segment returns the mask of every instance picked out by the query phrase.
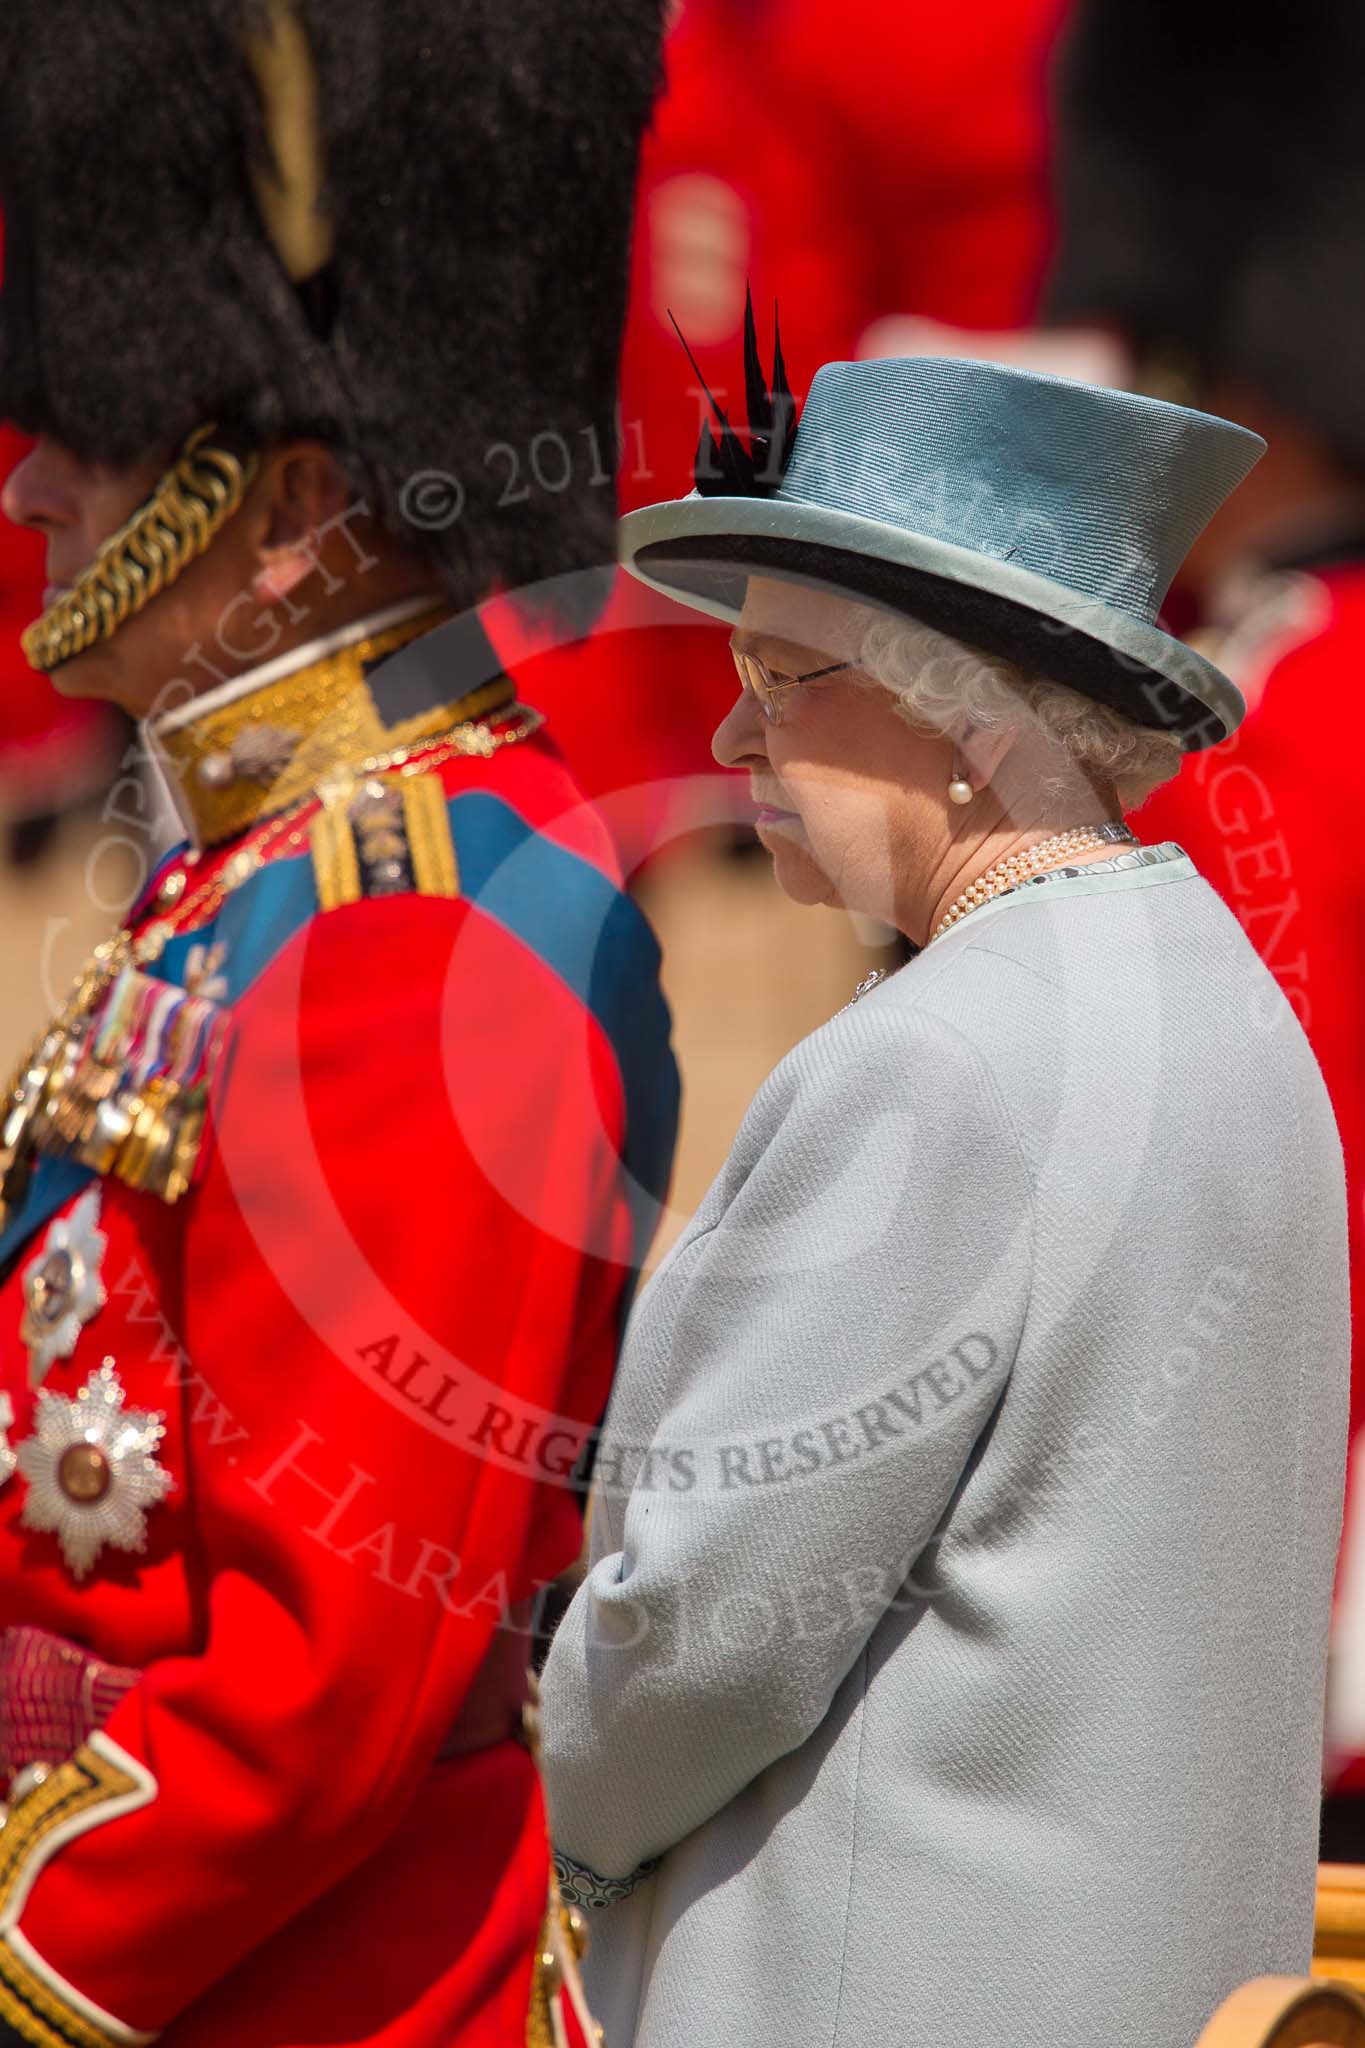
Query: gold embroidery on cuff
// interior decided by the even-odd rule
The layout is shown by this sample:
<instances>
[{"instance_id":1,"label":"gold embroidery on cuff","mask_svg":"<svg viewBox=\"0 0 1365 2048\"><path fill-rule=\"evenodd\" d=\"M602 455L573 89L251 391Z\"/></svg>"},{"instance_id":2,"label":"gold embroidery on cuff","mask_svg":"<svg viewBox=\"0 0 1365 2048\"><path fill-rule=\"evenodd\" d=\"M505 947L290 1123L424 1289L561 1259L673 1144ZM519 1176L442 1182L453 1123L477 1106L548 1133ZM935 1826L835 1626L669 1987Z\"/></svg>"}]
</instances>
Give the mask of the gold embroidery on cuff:
<instances>
[{"instance_id":1,"label":"gold embroidery on cuff","mask_svg":"<svg viewBox=\"0 0 1365 2048\"><path fill-rule=\"evenodd\" d=\"M90 2026L72 2011L64 2007L26 1967L6 1941L0 1941L0 2017L37 2048L110 2048L115 2038Z\"/></svg>"},{"instance_id":2,"label":"gold embroidery on cuff","mask_svg":"<svg viewBox=\"0 0 1365 2048\"><path fill-rule=\"evenodd\" d=\"M54 1768L9 1810L0 1837L0 2017L36 2048L124 2048L156 2039L100 2012L31 1949L17 1924L31 1887L45 1864L72 1838L150 1802L157 1792L154 1778L100 1731L70 1759Z\"/></svg>"}]
</instances>

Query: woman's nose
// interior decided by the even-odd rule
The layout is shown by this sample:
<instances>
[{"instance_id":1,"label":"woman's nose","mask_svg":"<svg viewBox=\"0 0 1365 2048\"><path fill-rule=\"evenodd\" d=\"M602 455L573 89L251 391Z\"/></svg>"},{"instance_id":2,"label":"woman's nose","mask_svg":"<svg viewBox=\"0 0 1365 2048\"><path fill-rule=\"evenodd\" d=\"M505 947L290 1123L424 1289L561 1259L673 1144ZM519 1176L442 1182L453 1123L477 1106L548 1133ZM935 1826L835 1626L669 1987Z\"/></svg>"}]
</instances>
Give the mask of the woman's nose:
<instances>
[{"instance_id":1,"label":"woman's nose","mask_svg":"<svg viewBox=\"0 0 1365 2048\"><path fill-rule=\"evenodd\" d=\"M745 765L754 759L766 757L766 721L752 691L742 687L732 708L716 729L712 742L713 756L720 766L731 768Z\"/></svg>"}]
</instances>

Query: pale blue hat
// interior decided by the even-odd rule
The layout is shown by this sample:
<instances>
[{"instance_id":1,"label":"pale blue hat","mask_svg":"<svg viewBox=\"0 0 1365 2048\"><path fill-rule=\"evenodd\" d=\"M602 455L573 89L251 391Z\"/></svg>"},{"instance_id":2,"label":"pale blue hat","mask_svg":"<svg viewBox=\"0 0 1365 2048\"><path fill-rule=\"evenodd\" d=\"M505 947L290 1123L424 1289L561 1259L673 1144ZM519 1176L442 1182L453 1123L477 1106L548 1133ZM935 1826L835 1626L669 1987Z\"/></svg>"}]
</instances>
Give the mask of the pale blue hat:
<instances>
[{"instance_id":1,"label":"pale blue hat","mask_svg":"<svg viewBox=\"0 0 1365 2048\"><path fill-rule=\"evenodd\" d=\"M734 484L747 459L733 433L721 471L699 459L697 492L625 516L621 559L638 579L728 623L739 618L749 573L814 584L896 610L1106 703L1143 725L1175 731L1190 751L1217 743L1238 725L1246 705L1235 685L1205 658L1158 626L1157 615L1176 571L1198 534L1265 450L1261 437L1225 420L1154 399L983 362L919 358L828 364L817 373L781 474Z\"/></svg>"}]
</instances>

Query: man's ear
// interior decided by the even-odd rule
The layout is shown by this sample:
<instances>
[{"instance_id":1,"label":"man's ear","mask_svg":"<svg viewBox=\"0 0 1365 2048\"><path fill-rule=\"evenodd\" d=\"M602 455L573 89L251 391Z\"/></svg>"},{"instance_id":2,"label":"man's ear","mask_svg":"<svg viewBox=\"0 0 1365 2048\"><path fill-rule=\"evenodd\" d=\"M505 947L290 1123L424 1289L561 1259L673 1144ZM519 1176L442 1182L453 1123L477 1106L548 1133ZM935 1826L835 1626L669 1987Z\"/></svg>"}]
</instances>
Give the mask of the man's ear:
<instances>
[{"instance_id":1,"label":"man's ear","mask_svg":"<svg viewBox=\"0 0 1365 2048\"><path fill-rule=\"evenodd\" d=\"M286 598L317 566L319 532L346 509L347 496L344 478L332 454L319 443L297 442L274 448L265 455L256 493L263 516L263 534L257 548L257 567L251 581L255 595L266 604Z\"/></svg>"}]
</instances>

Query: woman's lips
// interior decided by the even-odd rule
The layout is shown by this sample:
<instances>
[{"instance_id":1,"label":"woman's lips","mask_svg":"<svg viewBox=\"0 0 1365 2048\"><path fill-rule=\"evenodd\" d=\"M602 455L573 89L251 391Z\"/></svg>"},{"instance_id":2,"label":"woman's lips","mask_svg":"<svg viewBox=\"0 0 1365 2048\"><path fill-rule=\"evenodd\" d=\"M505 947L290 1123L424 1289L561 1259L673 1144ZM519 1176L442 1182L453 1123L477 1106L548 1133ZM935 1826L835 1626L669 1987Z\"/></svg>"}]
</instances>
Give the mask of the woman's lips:
<instances>
[{"instance_id":1,"label":"woman's lips","mask_svg":"<svg viewBox=\"0 0 1365 2048\"><path fill-rule=\"evenodd\" d=\"M760 802L756 807L755 821L757 826L772 825L795 822L799 822L797 813Z\"/></svg>"}]
</instances>

